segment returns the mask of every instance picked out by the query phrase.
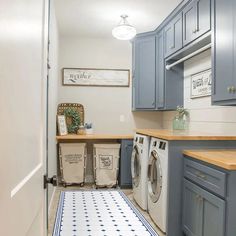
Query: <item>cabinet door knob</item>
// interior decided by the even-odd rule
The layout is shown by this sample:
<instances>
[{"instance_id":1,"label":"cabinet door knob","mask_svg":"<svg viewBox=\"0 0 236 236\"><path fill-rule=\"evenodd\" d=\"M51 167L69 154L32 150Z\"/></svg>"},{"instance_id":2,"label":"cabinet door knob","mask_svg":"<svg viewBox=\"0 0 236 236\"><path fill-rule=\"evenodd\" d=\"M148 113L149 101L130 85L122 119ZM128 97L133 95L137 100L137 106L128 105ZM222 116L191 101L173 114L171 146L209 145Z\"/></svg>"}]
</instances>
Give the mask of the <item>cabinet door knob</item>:
<instances>
[{"instance_id":1,"label":"cabinet door knob","mask_svg":"<svg viewBox=\"0 0 236 236\"><path fill-rule=\"evenodd\" d=\"M236 90L235 86L229 86L228 88L227 86L227 91L230 93L235 93L236 91Z\"/></svg>"},{"instance_id":2,"label":"cabinet door knob","mask_svg":"<svg viewBox=\"0 0 236 236\"><path fill-rule=\"evenodd\" d=\"M169 47L169 49L174 49L174 46L170 46L172 47Z\"/></svg>"},{"instance_id":3,"label":"cabinet door knob","mask_svg":"<svg viewBox=\"0 0 236 236\"><path fill-rule=\"evenodd\" d=\"M202 196L197 194L196 196L196 200L200 201L201 203L203 201L203 197Z\"/></svg>"},{"instance_id":4,"label":"cabinet door knob","mask_svg":"<svg viewBox=\"0 0 236 236\"><path fill-rule=\"evenodd\" d=\"M191 32L194 34L198 31L196 29Z\"/></svg>"},{"instance_id":5,"label":"cabinet door knob","mask_svg":"<svg viewBox=\"0 0 236 236\"><path fill-rule=\"evenodd\" d=\"M199 172L196 172L196 175L197 177L205 180L206 178L207 177L203 174Z\"/></svg>"}]
</instances>

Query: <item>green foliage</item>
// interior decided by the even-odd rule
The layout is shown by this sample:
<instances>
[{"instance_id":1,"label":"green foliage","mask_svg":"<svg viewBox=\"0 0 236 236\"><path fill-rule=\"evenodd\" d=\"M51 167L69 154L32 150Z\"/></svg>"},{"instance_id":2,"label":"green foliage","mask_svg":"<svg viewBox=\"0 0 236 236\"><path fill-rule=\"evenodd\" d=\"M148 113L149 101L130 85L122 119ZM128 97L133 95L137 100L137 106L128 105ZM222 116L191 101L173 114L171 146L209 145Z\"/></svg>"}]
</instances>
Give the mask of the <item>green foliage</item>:
<instances>
[{"instance_id":1,"label":"green foliage","mask_svg":"<svg viewBox=\"0 0 236 236\"><path fill-rule=\"evenodd\" d=\"M176 109L177 112L176 117L181 118L185 117L183 116L188 116L189 112L188 113L187 109L185 109L181 106L177 106L177 111Z\"/></svg>"},{"instance_id":2,"label":"green foliage","mask_svg":"<svg viewBox=\"0 0 236 236\"><path fill-rule=\"evenodd\" d=\"M68 108L64 110L64 114L66 118L70 118L72 119L72 123L68 125L67 123L67 128L69 133L77 133L78 127L79 129L80 121L80 117L79 113L74 109L72 108Z\"/></svg>"}]
</instances>

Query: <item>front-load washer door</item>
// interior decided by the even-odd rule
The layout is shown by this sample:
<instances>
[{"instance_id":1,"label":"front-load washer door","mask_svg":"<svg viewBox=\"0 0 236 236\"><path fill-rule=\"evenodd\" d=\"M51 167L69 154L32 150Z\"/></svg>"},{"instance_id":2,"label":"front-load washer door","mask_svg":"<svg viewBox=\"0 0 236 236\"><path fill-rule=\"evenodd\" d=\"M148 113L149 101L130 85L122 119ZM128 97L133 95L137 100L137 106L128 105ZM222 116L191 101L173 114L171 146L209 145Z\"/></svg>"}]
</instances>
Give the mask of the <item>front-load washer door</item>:
<instances>
[{"instance_id":1,"label":"front-load washer door","mask_svg":"<svg viewBox=\"0 0 236 236\"><path fill-rule=\"evenodd\" d=\"M135 145L132 152L131 165L132 182L134 187L138 187L140 180L141 175L141 171L140 154L137 146Z\"/></svg>"},{"instance_id":2,"label":"front-load washer door","mask_svg":"<svg viewBox=\"0 0 236 236\"><path fill-rule=\"evenodd\" d=\"M152 201L152 202L156 203L158 200L160 196L162 188L162 172L160 159L156 151L152 151L149 159L148 170L148 193Z\"/></svg>"}]
</instances>

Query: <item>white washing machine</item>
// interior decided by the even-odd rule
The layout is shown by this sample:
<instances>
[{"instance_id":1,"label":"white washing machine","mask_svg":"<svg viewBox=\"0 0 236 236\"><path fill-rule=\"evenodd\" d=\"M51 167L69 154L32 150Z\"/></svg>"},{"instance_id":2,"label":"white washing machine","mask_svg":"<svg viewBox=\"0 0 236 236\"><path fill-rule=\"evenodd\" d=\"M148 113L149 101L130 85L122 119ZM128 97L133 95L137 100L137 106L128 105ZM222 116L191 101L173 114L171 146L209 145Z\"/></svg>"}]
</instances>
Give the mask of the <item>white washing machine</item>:
<instances>
[{"instance_id":1,"label":"white washing machine","mask_svg":"<svg viewBox=\"0 0 236 236\"><path fill-rule=\"evenodd\" d=\"M166 234L167 211L167 200L168 178L168 141L162 140L156 138L152 138L150 143L150 147L148 167L148 211L151 217L158 227Z\"/></svg>"},{"instance_id":2,"label":"white washing machine","mask_svg":"<svg viewBox=\"0 0 236 236\"><path fill-rule=\"evenodd\" d=\"M136 134L134 138L133 153L132 151L131 166L132 179L133 189L133 195L134 199L137 203L143 210L147 210L147 171L149 155L149 151L150 137L144 135L138 134Z\"/></svg>"}]
</instances>

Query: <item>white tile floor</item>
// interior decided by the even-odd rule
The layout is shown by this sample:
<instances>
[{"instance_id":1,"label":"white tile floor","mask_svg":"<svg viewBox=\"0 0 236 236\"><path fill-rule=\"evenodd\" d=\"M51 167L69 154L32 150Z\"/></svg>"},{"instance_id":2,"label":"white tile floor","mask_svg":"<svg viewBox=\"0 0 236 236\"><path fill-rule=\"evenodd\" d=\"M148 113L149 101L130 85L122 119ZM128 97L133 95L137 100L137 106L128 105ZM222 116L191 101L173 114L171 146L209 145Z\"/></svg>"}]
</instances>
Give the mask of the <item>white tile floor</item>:
<instances>
[{"instance_id":1,"label":"white tile floor","mask_svg":"<svg viewBox=\"0 0 236 236\"><path fill-rule=\"evenodd\" d=\"M48 235L51 236L53 232L53 230L55 219L57 208L61 191L73 190L77 190L82 188L76 187L69 187L65 188L61 187L58 187L56 190L51 208L49 219L49 230ZM133 197L132 190L122 190L128 197L136 207L142 214L147 221L151 224L154 229L160 236L164 236L164 235L156 226L151 219L147 213L147 212L141 210L133 200ZM91 189L91 186L85 186L87 187L83 187L83 189ZM88 198L87 196L86 201L87 203ZM110 228L108 227L106 226L106 229ZM146 235L144 234L142 234L142 236ZM110 205L109 203L108 205ZM99 207L101 207L100 205ZM131 233L130 235L132 235ZM92 205L92 202L91 203Z\"/></svg>"}]
</instances>

